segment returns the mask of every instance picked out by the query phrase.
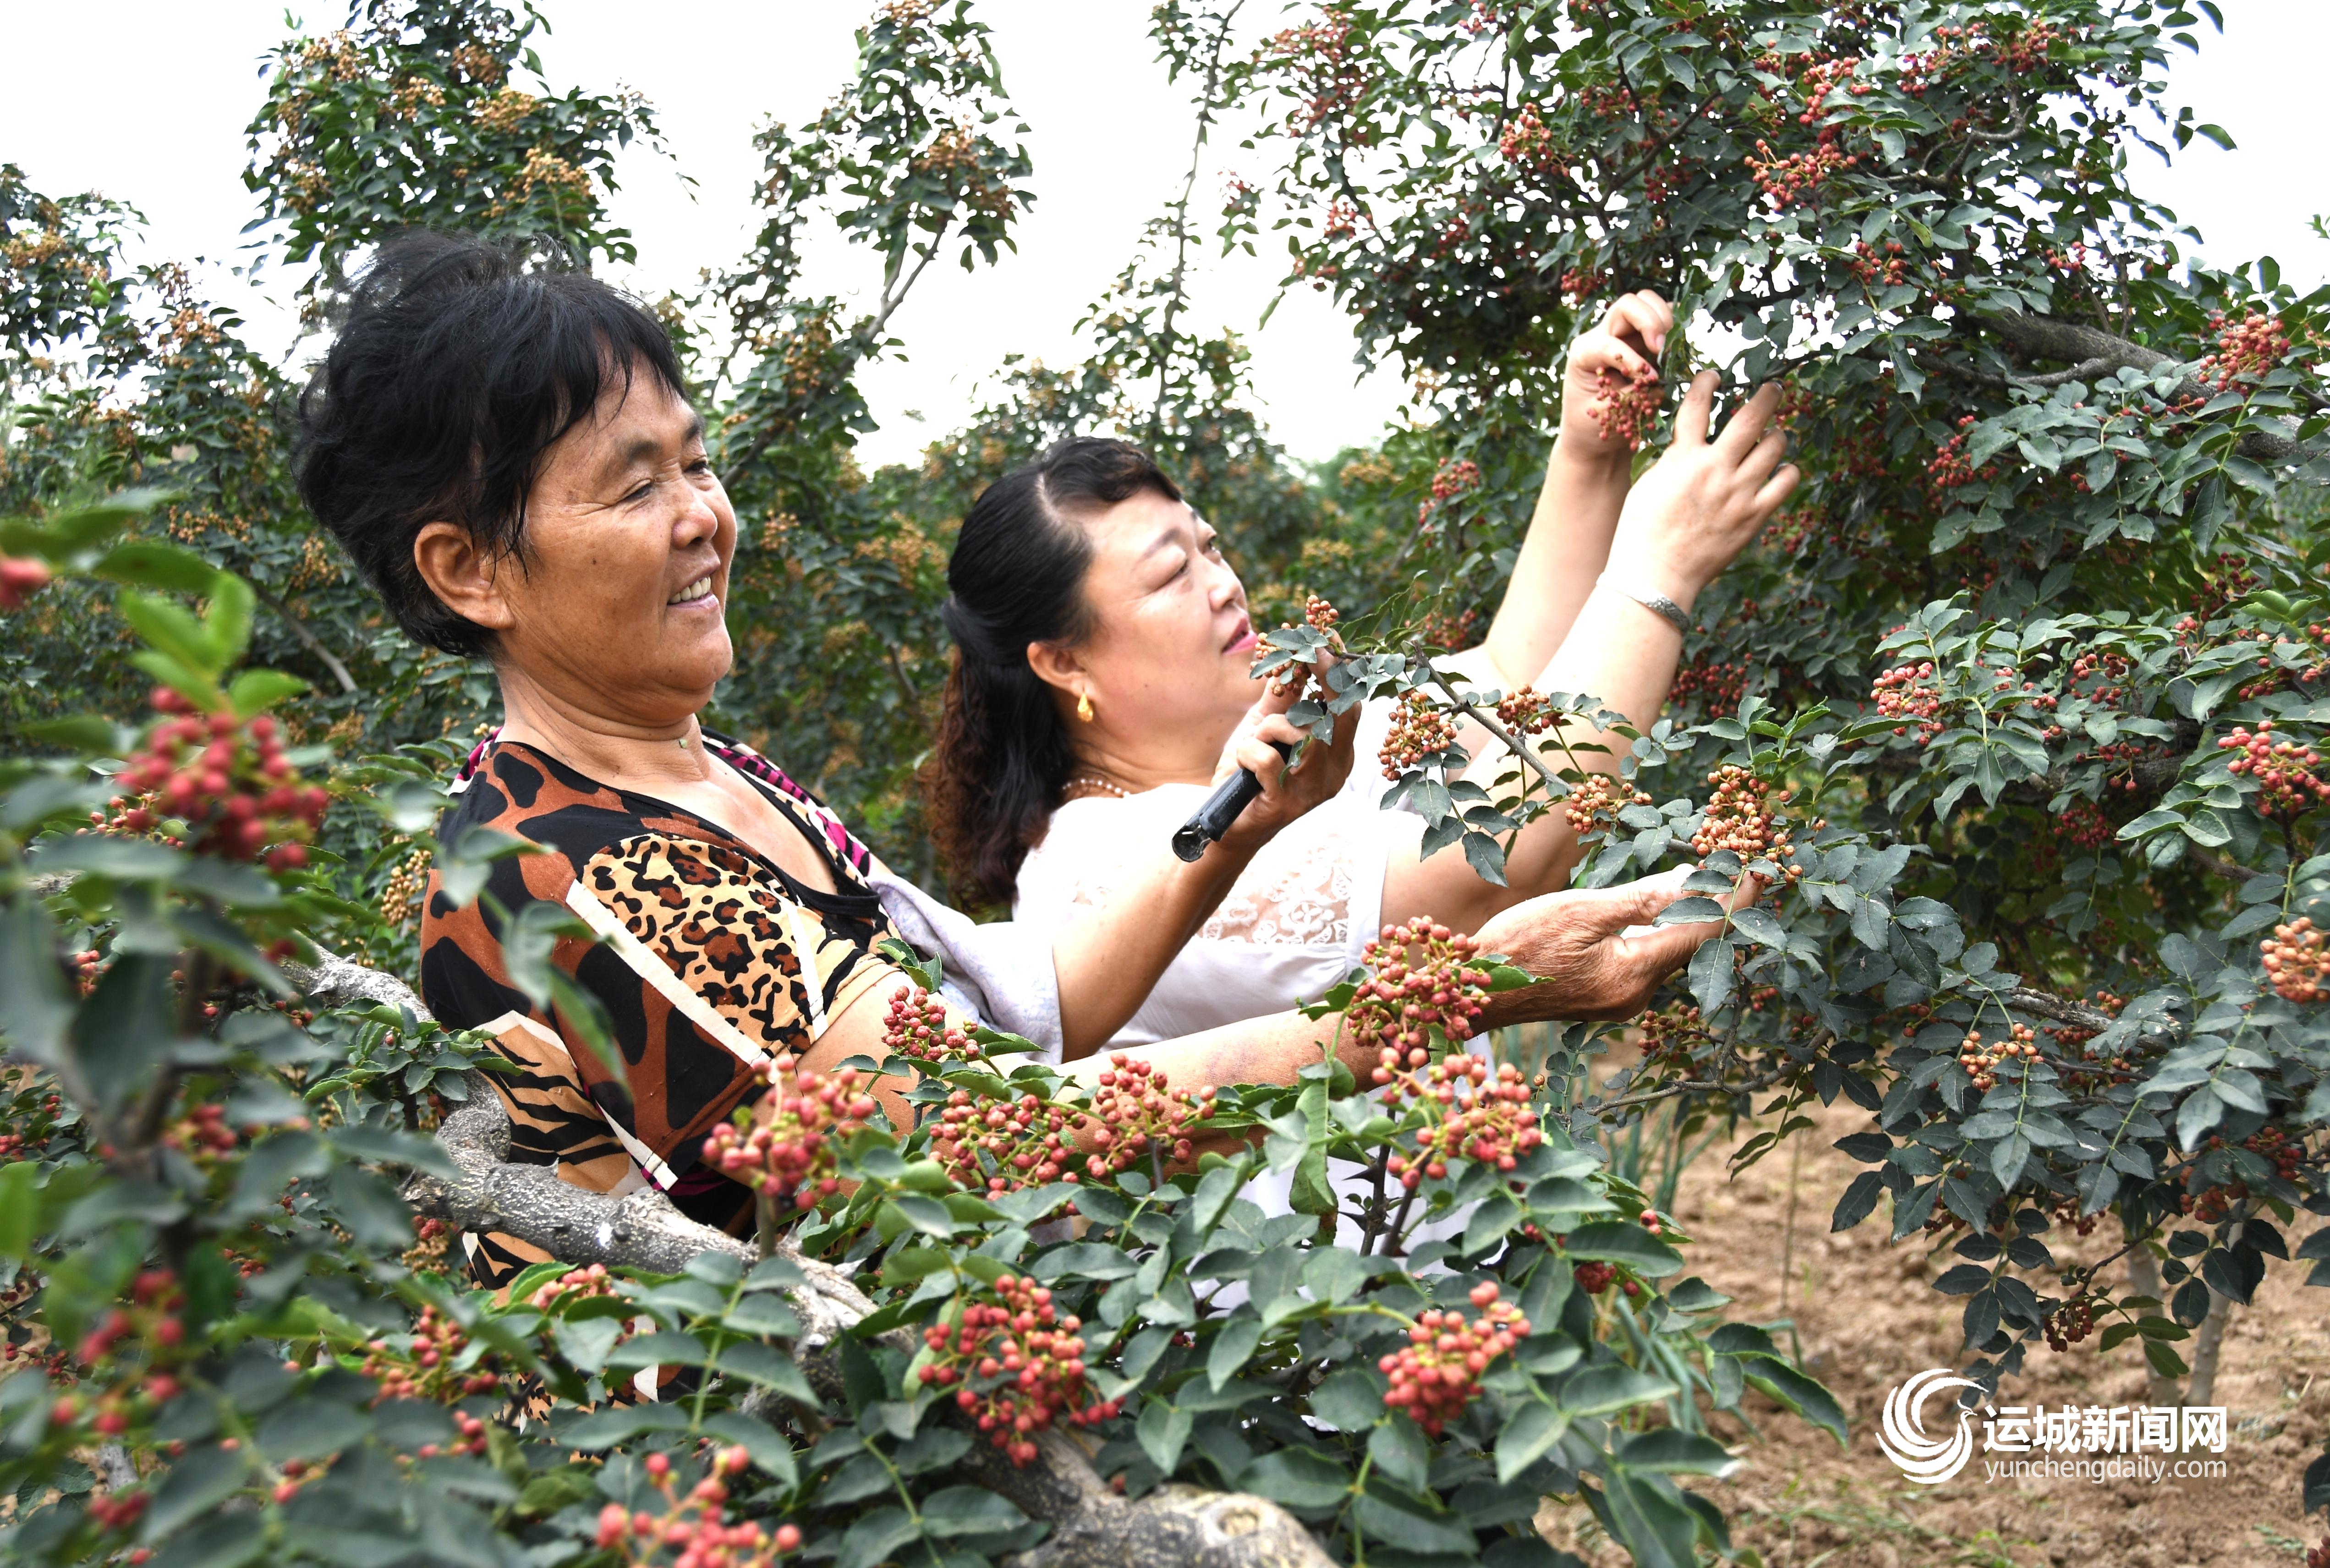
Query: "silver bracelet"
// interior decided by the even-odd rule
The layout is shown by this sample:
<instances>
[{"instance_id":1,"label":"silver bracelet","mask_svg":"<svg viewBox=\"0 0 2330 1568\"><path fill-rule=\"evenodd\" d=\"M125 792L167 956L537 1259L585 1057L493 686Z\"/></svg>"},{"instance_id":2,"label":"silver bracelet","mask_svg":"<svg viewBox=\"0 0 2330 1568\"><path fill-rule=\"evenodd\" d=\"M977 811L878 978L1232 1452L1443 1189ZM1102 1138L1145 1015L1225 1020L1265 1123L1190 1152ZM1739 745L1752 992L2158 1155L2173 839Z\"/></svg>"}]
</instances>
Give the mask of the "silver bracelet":
<instances>
[{"instance_id":1,"label":"silver bracelet","mask_svg":"<svg viewBox=\"0 0 2330 1568\"><path fill-rule=\"evenodd\" d=\"M1606 573L1597 579L1597 586L1608 589L1635 601L1663 619L1680 634L1687 636L1690 628L1690 617L1673 600L1654 590L1647 590L1615 581Z\"/></svg>"}]
</instances>

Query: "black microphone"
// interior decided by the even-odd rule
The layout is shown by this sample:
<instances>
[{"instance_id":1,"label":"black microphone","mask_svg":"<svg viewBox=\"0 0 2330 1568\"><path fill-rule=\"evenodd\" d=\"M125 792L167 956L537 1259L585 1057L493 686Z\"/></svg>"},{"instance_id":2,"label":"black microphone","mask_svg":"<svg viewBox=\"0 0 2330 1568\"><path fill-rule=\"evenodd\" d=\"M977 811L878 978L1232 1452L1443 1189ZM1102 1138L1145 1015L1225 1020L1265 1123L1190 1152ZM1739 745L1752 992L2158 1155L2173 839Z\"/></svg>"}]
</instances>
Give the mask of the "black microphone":
<instances>
[{"instance_id":1,"label":"black microphone","mask_svg":"<svg viewBox=\"0 0 2330 1568\"><path fill-rule=\"evenodd\" d=\"M1198 861L1208 845L1221 838L1242 812L1262 791L1261 782L1253 771L1242 767L1218 787L1197 812L1172 835L1171 849L1183 863ZM1291 760L1294 748L1290 742L1271 742L1283 760Z\"/></svg>"}]
</instances>

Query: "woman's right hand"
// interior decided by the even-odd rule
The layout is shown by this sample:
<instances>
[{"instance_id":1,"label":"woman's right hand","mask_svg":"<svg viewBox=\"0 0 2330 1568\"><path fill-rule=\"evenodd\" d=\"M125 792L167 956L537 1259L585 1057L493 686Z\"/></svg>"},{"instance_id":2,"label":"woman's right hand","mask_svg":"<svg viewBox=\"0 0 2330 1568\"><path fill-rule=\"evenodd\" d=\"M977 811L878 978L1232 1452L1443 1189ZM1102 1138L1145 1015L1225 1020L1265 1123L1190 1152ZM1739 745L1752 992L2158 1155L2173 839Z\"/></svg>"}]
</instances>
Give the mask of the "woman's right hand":
<instances>
[{"instance_id":1,"label":"woman's right hand","mask_svg":"<svg viewBox=\"0 0 2330 1568\"><path fill-rule=\"evenodd\" d=\"M1688 611L1697 596L1750 542L1796 485L1800 475L1795 464L1781 465L1786 436L1772 425L1780 402L1778 387L1767 383L1732 413L1719 435L1709 439L1718 375L1708 370L1695 378L1676 418L1674 441L1636 484L1625 502L1609 558L1609 571L1621 581L1662 591Z\"/></svg>"},{"instance_id":2,"label":"woman's right hand","mask_svg":"<svg viewBox=\"0 0 2330 1568\"><path fill-rule=\"evenodd\" d=\"M1573 458L1603 458L1623 465L1633 455L1633 443L1604 431L1608 421L1602 406L1612 378L1620 385L1658 383L1657 360L1674 325L1673 307L1654 290L1643 289L1618 297L1599 324L1575 340L1567 361L1558 449Z\"/></svg>"},{"instance_id":3,"label":"woman's right hand","mask_svg":"<svg viewBox=\"0 0 2330 1568\"><path fill-rule=\"evenodd\" d=\"M1331 745L1312 741L1290 769L1272 742L1296 744L1306 737L1285 715L1310 682L1283 684L1273 681L1240 724L1225 751L1217 782L1238 766L1254 772L1264 791L1237 817L1222 841L1241 855L1251 855L1290 823L1340 791L1351 772L1359 705L1339 716ZM1322 652L1316 668L1321 675L1334 661Z\"/></svg>"}]
</instances>

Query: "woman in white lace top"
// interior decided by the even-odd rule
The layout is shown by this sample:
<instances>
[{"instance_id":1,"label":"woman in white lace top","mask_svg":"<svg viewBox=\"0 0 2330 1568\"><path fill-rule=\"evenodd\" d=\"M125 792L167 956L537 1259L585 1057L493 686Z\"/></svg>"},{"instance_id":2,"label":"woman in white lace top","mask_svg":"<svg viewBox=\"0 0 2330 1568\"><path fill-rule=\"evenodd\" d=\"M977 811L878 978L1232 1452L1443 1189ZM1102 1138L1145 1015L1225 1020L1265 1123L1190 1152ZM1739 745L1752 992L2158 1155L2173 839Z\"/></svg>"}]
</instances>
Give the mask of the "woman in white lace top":
<instances>
[{"instance_id":1,"label":"woman in white lace top","mask_svg":"<svg viewBox=\"0 0 2330 1568\"><path fill-rule=\"evenodd\" d=\"M960 883L1036 928L1065 927L1131 892L1157 849L1210 789L1256 697L1247 669L1255 643L1241 586L1208 526L1142 452L1120 441L1071 440L990 486L966 517L952 563L946 617L959 650L932 777L939 837ZM1797 477L1771 424L1777 392L1764 388L1710 439L1715 376L1702 374L1684 400L1672 448L1630 487L1630 448L1603 437L1596 410L1602 373L1648 373L1673 319L1664 301L1646 293L1625 297L1571 352L1563 421L1537 506L1487 640L1443 666L1479 687L1587 692L1646 728L1672 685L1689 606L1784 500ZM1547 813L1520 836L1501 889L1480 879L1459 855L1420 855L1421 819L1376 807L1381 781L1362 767L1337 797L1290 825L1261 849L1112 1044L1145 1044L1283 1009L1335 985L1381 927L1421 914L1467 930L1524 899L1561 887L1580 851L1560 812ZM1490 781L1510 767L1490 737L1468 725L1469 773ZM1389 729L1388 703L1363 714L1356 751L1373 758ZM1616 770L1622 739L1572 733L1610 747L1585 765ZM1103 1042L1069 1039L1071 1058Z\"/></svg>"}]
</instances>

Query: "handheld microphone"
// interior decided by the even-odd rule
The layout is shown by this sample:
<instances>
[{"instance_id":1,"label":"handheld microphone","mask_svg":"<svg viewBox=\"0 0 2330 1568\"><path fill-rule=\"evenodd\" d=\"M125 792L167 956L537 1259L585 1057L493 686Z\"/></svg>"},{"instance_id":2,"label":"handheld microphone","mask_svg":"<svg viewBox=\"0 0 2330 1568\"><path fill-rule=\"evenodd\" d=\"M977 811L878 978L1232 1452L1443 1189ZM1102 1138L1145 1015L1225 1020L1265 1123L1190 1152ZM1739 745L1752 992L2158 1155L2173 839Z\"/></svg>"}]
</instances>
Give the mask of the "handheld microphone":
<instances>
[{"instance_id":1,"label":"handheld microphone","mask_svg":"<svg viewBox=\"0 0 2330 1568\"><path fill-rule=\"evenodd\" d=\"M1184 863L1198 861L1208 845L1222 837L1244 809L1262 793L1261 782L1253 770L1241 767L1219 786L1197 812L1174 833L1170 842L1174 853ZM1294 748L1289 742L1271 742L1283 759L1291 760Z\"/></svg>"}]
</instances>

